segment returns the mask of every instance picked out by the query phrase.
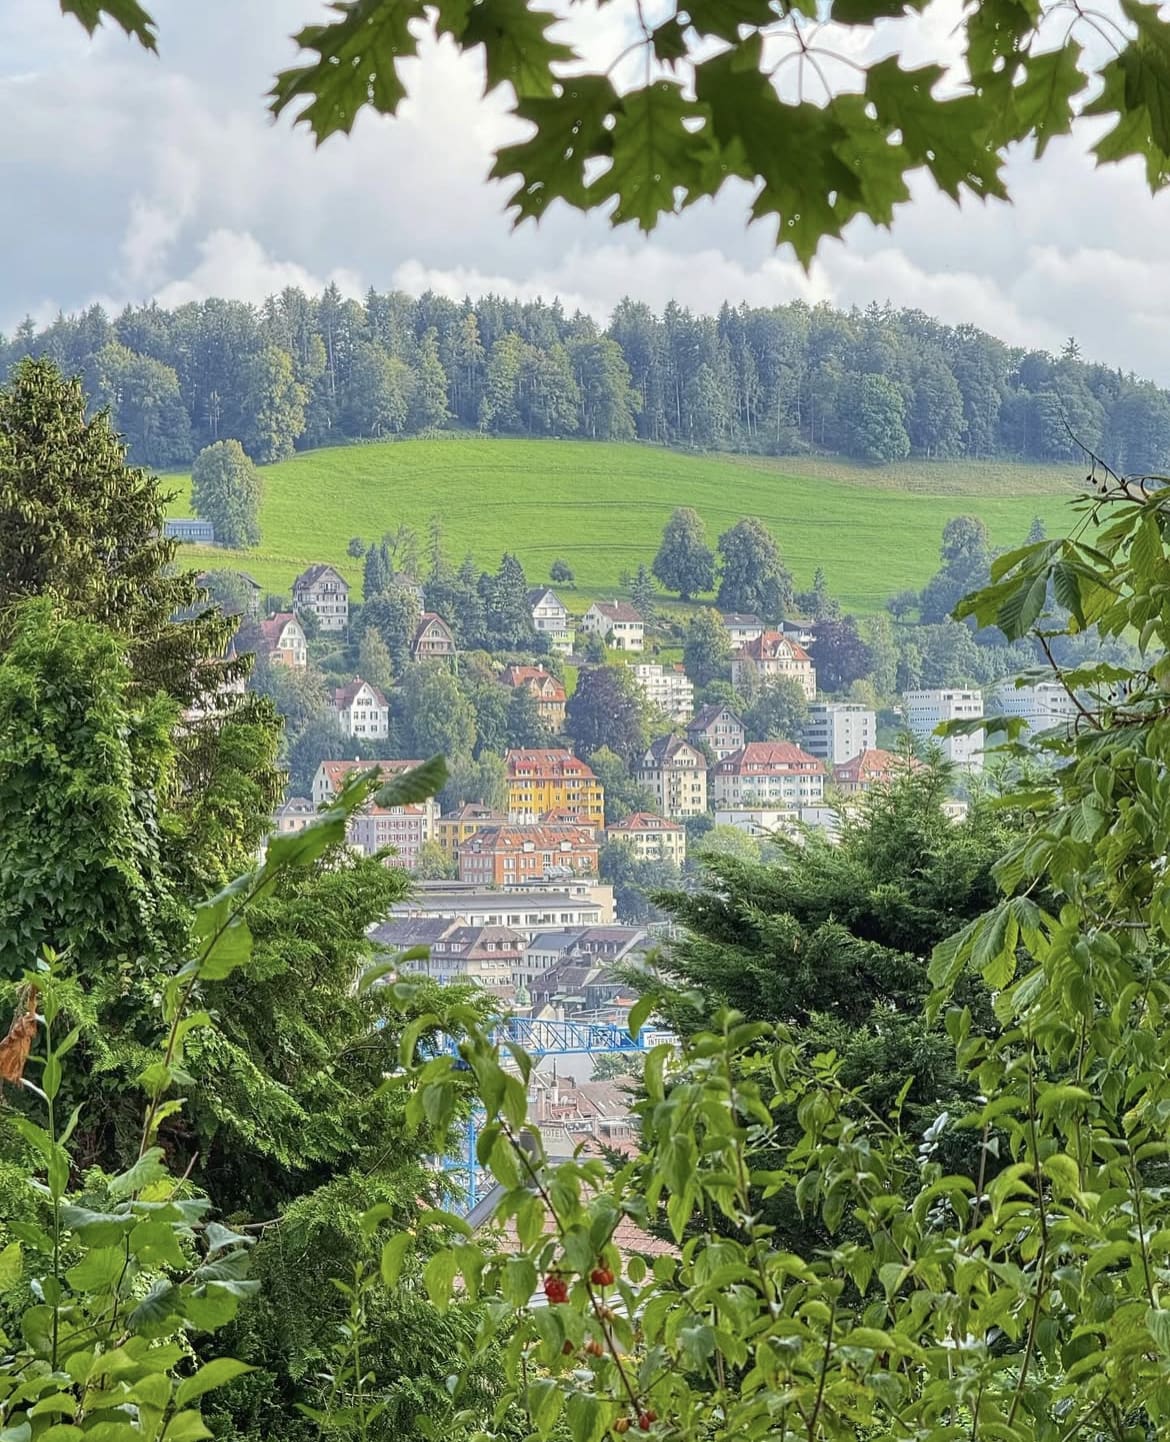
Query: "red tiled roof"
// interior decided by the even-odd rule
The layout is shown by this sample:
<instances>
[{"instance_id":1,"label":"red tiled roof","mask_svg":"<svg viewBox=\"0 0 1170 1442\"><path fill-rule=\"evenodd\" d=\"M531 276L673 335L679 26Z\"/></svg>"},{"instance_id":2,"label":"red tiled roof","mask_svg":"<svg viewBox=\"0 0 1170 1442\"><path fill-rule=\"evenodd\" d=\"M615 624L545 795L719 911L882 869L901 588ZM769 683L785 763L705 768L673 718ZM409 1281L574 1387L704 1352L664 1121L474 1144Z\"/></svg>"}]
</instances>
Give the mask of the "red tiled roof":
<instances>
[{"instance_id":1,"label":"red tiled roof","mask_svg":"<svg viewBox=\"0 0 1170 1442\"><path fill-rule=\"evenodd\" d=\"M533 775L538 779L555 777L559 775L571 775L584 779L596 779L595 775L587 764L564 748L514 748L507 751L505 759L508 779L517 779L522 770Z\"/></svg>"},{"instance_id":2,"label":"red tiled roof","mask_svg":"<svg viewBox=\"0 0 1170 1442\"><path fill-rule=\"evenodd\" d=\"M609 620L636 623L643 623L643 617L633 606L625 602L603 602L599 601L594 603L596 609Z\"/></svg>"},{"instance_id":3,"label":"red tiled roof","mask_svg":"<svg viewBox=\"0 0 1170 1442\"><path fill-rule=\"evenodd\" d=\"M512 687L534 683L544 698L555 701L564 701L566 697L565 689L561 682L541 667L514 664L507 667L501 677L502 684Z\"/></svg>"},{"instance_id":4,"label":"red tiled roof","mask_svg":"<svg viewBox=\"0 0 1170 1442\"><path fill-rule=\"evenodd\" d=\"M716 764L716 771L721 774L734 774L748 769L763 767L785 771L798 770L809 772L823 772L825 768L822 762L791 742L785 741L751 742Z\"/></svg>"},{"instance_id":5,"label":"red tiled roof","mask_svg":"<svg viewBox=\"0 0 1170 1442\"><path fill-rule=\"evenodd\" d=\"M580 823L556 825L505 823L481 828L461 846L461 854L479 854L520 850L528 843L538 850L559 850L562 842L569 842L576 848L596 849L597 843L594 828Z\"/></svg>"},{"instance_id":6,"label":"red tiled roof","mask_svg":"<svg viewBox=\"0 0 1170 1442\"><path fill-rule=\"evenodd\" d=\"M768 660L783 656L789 656L798 661L810 662L807 651L798 642L774 630L763 631L759 637L745 643L739 650L740 655L752 660Z\"/></svg>"},{"instance_id":7,"label":"red tiled roof","mask_svg":"<svg viewBox=\"0 0 1170 1442\"><path fill-rule=\"evenodd\" d=\"M868 780L884 779L894 772L921 768L921 763L915 758L910 758L879 748L869 748L833 768L834 781L847 784L861 784Z\"/></svg>"},{"instance_id":8,"label":"red tiled roof","mask_svg":"<svg viewBox=\"0 0 1170 1442\"><path fill-rule=\"evenodd\" d=\"M334 791L340 790L348 776L353 772L377 768L383 777L387 778L421 765L421 761L416 759L398 760L330 760L322 762L326 777Z\"/></svg>"},{"instance_id":9,"label":"red tiled roof","mask_svg":"<svg viewBox=\"0 0 1170 1442\"><path fill-rule=\"evenodd\" d=\"M259 629L262 636L269 646L274 647L278 645L282 632L289 622L297 620L295 613L291 612L276 613L259 624Z\"/></svg>"},{"instance_id":10,"label":"red tiled roof","mask_svg":"<svg viewBox=\"0 0 1170 1442\"><path fill-rule=\"evenodd\" d=\"M656 833L665 831L684 832L686 827L653 814L644 812L634 812L622 822L612 824L605 829L609 832L625 832Z\"/></svg>"}]
</instances>

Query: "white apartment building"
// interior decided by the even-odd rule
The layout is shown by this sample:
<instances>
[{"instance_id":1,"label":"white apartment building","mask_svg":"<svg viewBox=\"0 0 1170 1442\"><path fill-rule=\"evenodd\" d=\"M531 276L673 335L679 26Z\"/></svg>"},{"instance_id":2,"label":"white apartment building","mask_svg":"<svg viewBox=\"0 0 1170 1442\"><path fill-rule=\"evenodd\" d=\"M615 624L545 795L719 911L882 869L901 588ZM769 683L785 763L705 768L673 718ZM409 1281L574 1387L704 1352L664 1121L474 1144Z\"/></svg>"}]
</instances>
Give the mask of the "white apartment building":
<instances>
[{"instance_id":1,"label":"white apartment building","mask_svg":"<svg viewBox=\"0 0 1170 1442\"><path fill-rule=\"evenodd\" d=\"M922 743L939 747L945 760L959 768L971 772L981 771L983 767L984 732L980 730L964 735L941 737L934 734L940 725L953 720L979 718L985 714L982 693L975 689L938 688L907 691L902 696L904 718L907 729Z\"/></svg>"},{"instance_id":2,"label":"white apartment building","mask_svg":"<svg viewBox=\"0 0 1170 1442\"><path fill-rule=\"evenodd\" d=\"M999 714L1023 718L1026 723L1025 739L1029 734L1051 730L1065 724L1077 715L1076 704L1063 685L1054 681L1045 681L1023 686L1016 686L1009 681L998 686L991 697L992 709Z\"/></svg>"},{"instance_id":3,"label":"white apartment building","mask_svg":"<svg viewBox=\"0 0 1170 1442\"><path fill-rule=\"evenodd\" d=\"M713 775L713 799L716 810L764 809L775 810L821 805L824 795L825 768L822 762L790 742L749 743L739 751L715 764Z\"/></svg>"},{"instance_id":4,"label":"white apartment building","mask_svg":"<svg viewBox=\"0 0 1170 1442\"><path fill-rule=\"evenodd\" d=\"M859 704L851 703L811 702L808 708L808 719L803 735L803 748L810 754L826 762L830 767L841 764L876 746L876 712Z\"/></svg>"},{"instance_id":5,"label":"white apartment building","mask_svg":"<svg viewBox=\"0 0 1170 1442\"><path fill-rule=\"evenodd\" d=\"M639 663L632 667L634 678L649 702L678 724L685 725L694 715L694 686L681 665L670 666L650 663Z\"/></svg>"},{"instance_id":6,"label":"white apartment building","mask_svg":"<svg viewBox=\"0 0 1170 1442\"><path fill-rule=\"evenodd\" d=\"M380 689L357 676L352 682L331 692L330 704L343 734L365 740L380 740L389 737L390 709L387 699Z\"/></svg>"}]
</instances>

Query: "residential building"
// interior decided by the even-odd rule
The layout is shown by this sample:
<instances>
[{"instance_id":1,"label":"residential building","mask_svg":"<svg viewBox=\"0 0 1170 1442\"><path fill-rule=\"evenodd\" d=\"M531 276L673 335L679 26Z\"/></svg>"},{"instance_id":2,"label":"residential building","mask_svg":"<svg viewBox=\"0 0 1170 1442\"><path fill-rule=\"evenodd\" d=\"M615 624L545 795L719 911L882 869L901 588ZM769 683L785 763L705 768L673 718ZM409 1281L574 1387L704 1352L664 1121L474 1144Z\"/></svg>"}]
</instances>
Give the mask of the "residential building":
<instances>
[{"instance_id":1,"label":"residential building","mask_svg":"<svg viewBox=\"0 0 1170 1442\"><path fill-rule=\"evenodd\" d=\"M722 613L721 617L733 650L759 638L767 628L761 618L753 614Z\"/></svg>"},{"instance_id":2,"label":"residential building","mask_svg":"<svg viewBox=\"0 0 1170 1442\"><path fill-rule=\"evenodd\" d=\"M754 640L747 642L733 654L731 664L732 684L739 688L750 674L760 683L783 678L797 681L810 701L816 696L816 682L815 671L807 651L800 643L776 630L767 630Z\"/></svg>"},{"instance_id":3,"label":"residential building","mask_svg":"<svg viewBox=\"0 0 1170 1442\"><path fill-rule=\"evenodd\" d=\"M508 665L500 676L501 684L511 689L524 686L531 692L535 700L538 713L554 733L559 733L564 727L566 708L566 692L562 683L553 675L541 667L523 665Z\"/></svg>"},{"instance_id":4,"label":"residential building","mask_svg":"<svg viewBox=\"0 0 1170 1442\"><path fill-rule=\"evenodd\" d=\"M365 740L383 740L389 736L390 711L389 702L379 688L359 677L355 677L352 681L330 692L330 704L343 734Z\"/></svg>"},{"instance_id":5,"label":"residential building","mask_svg":"<svg viewBox=\"0 0 1170 1442\"><path fill-rule=\"evenodd\" d=\"M801 827L816 827L834 835L839 828L839 815L832 807L812 805L780 808L758 807L753 806L720 808L714 812L715 825L733 827L754 839L763 841L779 834L792 837L799 836Z\"/></svg>"},{"instance_id":6,"label":"residential building","mask_svg":"<svg viewBox=\"0 0 1170 1442\"><path fill-rule=\"evenodd\" d=\"M274 817L276 834L280 835L298 832L310 824L316 816L316 809L308 798L300 797L291 797L276 809Z\"/></svg>"},{"instance_id":7,"label":"residential building","mask_svg":"<svg viewBox=\"0 0 1170 1442\"><path fill-rule=\"evenodd\" d=\"M639 860L670 861L681 867L686 861L686 827L660 816L645 812L635 812L621 822L605 827L606 839L628 843Z\"/></svg>"},{"instance_id":8,"label":"residential building","mask_svg":"<svg viewBox=\"0 0 1170 1442\"><path fill-rule=\"evenodd\" d=\"M904 718L907 728L924 745L938 747L946 761L961 769L972 772L981 772L983 765L984 731L978 730L966 734L942 737L935 735L936 727L953 720L974 720L985 715L982 693L975 689L938 688L913 690L904 693L902 698Z\"/></svg>"},{"instance_id":9,"label":"residential building","mask_svg":"<svg viewBox=\"0 0 1170 1442\"><path fill-rule=\"evenodd\" d=\"M258 618L263 590L260 584L250 573L232 568L232 573L243 583L244 601L243 617L254 620ZM210 573L202 572L195 578L201 587L205 587Z\"/></svg>"},{"instance_id":10,"label":"residential building","mask_svg":"<svg viewBox=\"0 0 1170 1442\"><path fill-rule=\"evenodd\" d=\"M298 610L310 610L316 614L322 632L344 631L348 628L349 587L344 578L330 565L316 564L307 568L293 581L293 605Z\"/></svg>"},{"instance_id":11,"label":"residential building","mask_svg":"<svg viewBox=\"0 0 1170 1442\"><path fill-rule=\"evenodd\" d=\"M524 934L499 924L472 923L464 915L451 918L393 918L376 929L373 939L389 949L402 951L421 946L427 947L430 955L408 962L410 972L428 976L441 983L473 981L503 997L511 999L515 988L514 977L527 940Z\"/></svg>"},{"instance_id":12,"label":"residential building","mask_svg":"<svg viewBox=\"0 0 1170 1442\"><path fill-rule=\"evenodd\" d=\"M190 518L171 518L163 521L163 535L167 538L172 538L182 542L197 544L215 544L215 536L213 524L208 521Z\"/></svg>"},{"instance_id":13,"label":"residential building","mask_svg":"<svg viewBox=\"0 0 1170 1442\"><path fill-rule=\"evenodd\" d=\"M707 762L702 752L688 741L673 735L666 735L655 739L647 750L636 771L636 779L652 789L658 804L658 810L664 817L677 818L701 814L707 810Z\"/></svg>"},{"instance_id":14,"label":"residential building","mask_svg":"<svg viewBox=\"0 0 1170 1442\"><path fill-rule=\"evenodd\" d=\"M1064 686L1054 681L1044 681L1022 686L1008 681L1000 684L991 695L992 709L998 714L1023 718L1026 724L1024 738L1033 733L1041 733L1058 727L1065 728L1078 713L1075 701Z\"/></svg>"},{"instance_id":15,"label":"residential building","mask_svg":"<svg viewBox=\"0 0 1170 1442\"><path fill-rule=\"evenodd\" d=\"M752 742L715 765L713 783L715 809L760 807L781 809L821 804L823 799L825 771L822 761L790 742Z\"/></svg>"},{"instance_id":16,"label":"residential building","mask_svg":"<svg viewBox=\"0 0 1170 1442\"><path fill-rule=\"evenodd\" d=\"M528 888L524 890L481 891L454 883L444 883L433 886L419 884L410 898L394 905L390 919L433 917L463 918L465 924L506 926L520 931L529 939L539 933L562 927L587 928L603 924L606 905L596 894L599 888L586 888L591 894L578 896L569 887ZM383 926L378 926L370 934L373 941L383 941Z\"/></svg>"},{"instance_id":17,"label":"residential building","mask_svg":"<svg viewBox=\"0 0 1170 1442\"><path fill-rule=\"evenodd\" d=\"M570 955L584 932L584 928L561 928L555 930L540 932L530 938L520 959L514 979L517 985L530 991L533 983L541 974L553 968Z\"/></svg>"},{"instance_id":18,"label":"residential building","mask_svg":"<svg viewBox=\"0 0 1170 1442\"><path fill-rule=\"evenodd\" d=\"M644 619L634 607L624 602L595 602L584 615L580 627L585 633L599 636L615 649L640 653L644 648Z\"/></svg>"},{"instance_id":19,"label":"residential building","mask_svg":"<svg viewBox=\"0 0 1170 1442\"><path fill-rule=\"evenodd\" d=\"M702 707L686 727L686 738L695 746L705 745L718 761L742 748L746 741L746 733L741 719L727 705L711 703Z\"/></svg>"},{"instance_id":20,"label":"residential building","mask_svg":"<svg viewBox=\"0 0 1170 1442\"><path fill-rule=\"evenodd\" d=\"M412 658L417 661L454 658L458 652L451 627L436 612L423 612L411 644Z\"/></svg>"},{"instance_id":21,"label":"residential building","mask_svg":"<svg viewBox=\"0 0 1170 1442\"><path fill-rule=\"evenodd\" d=\"M597 876L599 851L595 828L587 825L553 825L505 823L480 829L463 843L459 851L459 880L483 886L522 885L534 880L554 879L568 875Z\"/></svg>"},{"instance_id":22,"label":"residential building","mask_svg":"<svg viewBox=\"0 0 1170 1442\"><path fill-rule=\"evenodd\" d=\"M370 856L388 847L394 848L392 863L410 869L415 865L421 845L433 838L433 821L437 810L434 801L386 808L369 802L349 817L346 829L346 841L355 850L366 856Z\"/></svg>"},{"instance_id":23,"label":"residential building","mask_svg":"<svg viewBox=\"0 0 1170 1442\"><path fill-rule=\"evenodd\" d=\"M632 666L634 678L649 702L664 714L671 721L681 725L689 721L694 713L694 686L681 664L667 665L642 663Z\"/></svg>"},{"instance_id":24,"label":"residential building","mask_svg":"<svg viewBox=\"0 0 1170 1442\"><path fill-rule=\"evenodd\" d=\"M421 609L425 608L425 599L424 586L411 574L401 571L392 572L390 583L392 587L406 592L414 597Z\"/></svg>"},{"instance_id":25,"label":"residential building","mask_svg":"<svg viewBox=\"0 0 1170 1442\"><path fill-rule=\"evenodd\" d=\"M527 594L528 604L531 610L534 628L539 635L545 638L551 651L562 654L572 654L576 634L570 624L567 609L552 590L544 587L530 588Z\"/></svg>"},{"instance_id":26,"label":"residential building","mask_svg":"<svg viewBox=\"0 0 1170 1442\"><path fill-rule=\"evenodd\" d=\"M916 759L878 748L868 748L843 763L832 766L833 785L845 796L862 793L874 785L887 784L897 776L922 765Z\"/></svg>"},{"instance_id":27,"label":"residential building","mask_svg":"<svg viewBox=\"0 0 1170 1442\"><path fill-rule=\"evenodd\" d=\"M510 749L506 754L509 820L521 822L535 822L553 812L562 813L574 821L600 827L604 824L604 793L602 784L588 765L564 748Z\"/></svg>"},{"instance_id":28,"label":"residential building","mask_svg":"<svg viewBox=\"0 0 1170 1442\"><path fill-rule=\"evenodd\" d=\"M811 702L808 709L808 718L802 738L805 750L834 767L876 746L876 712L858 703Z\"/></svg>"},{"instance_id":29,"label":"residential building","mask_svg":"<svg viewBox=\"0 0 1170 1442\"><path fill-rule=\"evenodd\" d=\"M604 1016L610 1022L624 1019L637 996L633 988L618 977L610 966L586 958L568 957L556 966L535 977L530 989L533 1014L568 1018L589 1016L594 1019Z\"/></svg>"},{"instance_id":30,"label":"residential building","mask_svg":"<svg viewBox=\"0 0 1170 1442\"><path fill-rule=\"evenodd\" d=\"M315 806L322 807L340 792L346 781L353 772L377 768L384 782L396 775L421 765L421 761L414 759L388 759L366 760L356 758L352 760L328 760L321 763L315 773L312 789L312 798Z\"/></svg>"},{"instance_id":31,"label":"residential building","mask_svg":"<svg viewBox=\"0 0 1170 1442\"><path fill-rule=\"evenodd\" d=\"M298 619L292 611L274 614L259 624L258 631L257 651L266 657L270 664L287 666L296 669L306 668L307 664L307 639Z\"/></svg>"},{"instance_id":32,"label":"residential building","mask_svg":"<svg viewBox=\"0 0 1170 1442\"><path fill-rule=\"evenodd\" d=\"M479 803L467 803L455 811L443 815L435 822L435 838L446 856L457 861L462 844L483 827L495 825L505 822L507 818L490 807Z\"/></svg>"}]
</instances>

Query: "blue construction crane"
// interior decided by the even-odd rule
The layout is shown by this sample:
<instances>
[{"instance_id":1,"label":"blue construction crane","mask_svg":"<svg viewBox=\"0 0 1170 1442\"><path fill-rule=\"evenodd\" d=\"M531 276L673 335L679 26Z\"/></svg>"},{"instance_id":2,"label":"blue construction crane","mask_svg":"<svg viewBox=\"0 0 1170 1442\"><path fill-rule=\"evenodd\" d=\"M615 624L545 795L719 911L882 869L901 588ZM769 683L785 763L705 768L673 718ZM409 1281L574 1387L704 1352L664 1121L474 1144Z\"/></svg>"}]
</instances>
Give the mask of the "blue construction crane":
<instances>
[{"instance_id":1,"label":"blue construction crane","mask_svg":"<svg viewBox=\"0 0 1170 1442\"><path fill-rule=\"evenodd\" d=\"M500 1045L510 1042L522 1047L535 1061L555 1057L616 1052L630 1054L643 1053L649 1044L650 1032L645 1028L634 1038L623 1025L582 1021L555 1021L511 1016L491 1033L492 1040ZM470 1212L480 1199L482 1169L475 1153L483 1112L473 1108L465 1127L464 1143L459 1155L443 1158L443 1172L465 1174L468 1180L461 1202L465 1213ZM458 1041L449 1037L445 1045L449 1053L458 1055Z\"/></svg>"}]
</instances>

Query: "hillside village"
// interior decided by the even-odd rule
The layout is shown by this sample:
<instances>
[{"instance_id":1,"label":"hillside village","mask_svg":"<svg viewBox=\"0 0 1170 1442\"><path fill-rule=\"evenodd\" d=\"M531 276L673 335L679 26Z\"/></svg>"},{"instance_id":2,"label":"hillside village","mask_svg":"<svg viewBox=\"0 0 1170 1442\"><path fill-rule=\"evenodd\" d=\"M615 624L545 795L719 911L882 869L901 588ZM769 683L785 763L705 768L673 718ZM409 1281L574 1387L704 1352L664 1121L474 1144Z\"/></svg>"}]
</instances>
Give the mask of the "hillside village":
<instances>
[{"instance_id":1,"label":"hillside village","mask_svg":"<svg viewBox=\"0 0 1170 1442\"><path fill-rule=\"evenodd\" d=\"M549 584L531 584L514 556L504 555L496 572L477 573L469 558L456 572L433 546L428 569L410 534L351 544L353 570L315 563L294 576L288 597L269 597L246 572L215 571L203 577L210 596L240 618L230 654L256 657L248 685L274 700L288 730L289 792L272 820L276 834L303 829L356 772L375 766L387 780L441 751L450 760L451 780L439 797L410 805L369 805L348 823L349 846L414 873L414 893L377 927L375 940L394 950L426 947L418 967L442 982L476 981L514 1014L621 1023L635 997L623 969L645 964L667 935L653 893L690 887L711 850L756 857L777 838L817 827L831 836L859 797L911 768L941 764L952 778L947 809L958 818L984 766L984 709L1015 717L1024 733L1043 731L1070 718L1075 702L1054 683L917 684L883 696L873 677L878 628L841 615L819 573L812 593L793 593L774 545L758 522L745 521L741 584L728 586L737 557L726 535L717 604L695 614L682 637L653 580L714 588L713 553L704 554L690 512L678 511L665 531L662 552L630 582L632 597L577 602L569 568L558 561ZM904 621L901 628L928 649L931 634L945 628L953 645L975 649L967 626ZM965 578L948 572L945 536L942 570L931 587L952 589ZM918 679L954 679L944 668L925 661ZM691 553L670 551L670 537L684 534ZM967 731L939 737L940 725L967 722ZM925 615L938 600L924 593L916 602ZM972 564L964 551L950 569Z\"/></svg>"}]
</instances>

